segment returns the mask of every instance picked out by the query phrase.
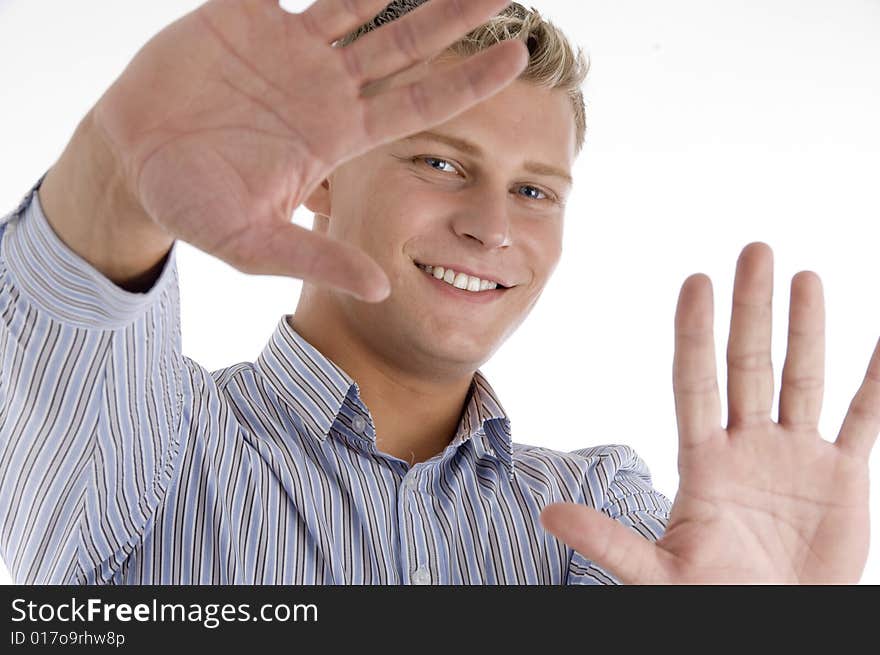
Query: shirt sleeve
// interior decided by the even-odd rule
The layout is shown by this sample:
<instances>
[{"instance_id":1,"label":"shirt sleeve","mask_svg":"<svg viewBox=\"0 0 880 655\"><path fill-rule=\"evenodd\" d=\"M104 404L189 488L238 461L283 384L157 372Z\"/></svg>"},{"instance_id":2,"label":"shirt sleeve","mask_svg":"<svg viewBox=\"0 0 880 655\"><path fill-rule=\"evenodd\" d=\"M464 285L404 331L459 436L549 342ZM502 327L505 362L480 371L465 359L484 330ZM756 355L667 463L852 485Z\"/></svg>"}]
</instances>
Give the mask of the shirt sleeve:
<instances>
[{"instance_id":1,"label":"shirt sleeve","mask_svg":"<svg viewBox=\"0 0 880 655\"><path fill-rule=\"evenodd\" d=\"M631 447L621 445L595 447L574 452L594 460L595 464L588 469L586 484L590 487L591 497L603 497L604 501L601 511L632 529L649 541L657 541L665 532L672 503L666 496L653 488L649 468ZM567 584L622 584L618 579L574 550L569 567Z\"/></svg>"},{"instance_id":2,"label":"shirt sleeve","mask_svg":"<svg viewBox=\"0 0 880 655\"><path fill-rule=\"evenodd\" d=\"M175 241L154 286L145 293L129 292L114 284L66 245L48 223L39 201L40 179L17 208L0 221L0 553L16 584L56 584L99 583L108 579L133 548L162 499L177 461L185 370L180 345L179 304Z\"/></svg>"}]
</instances>

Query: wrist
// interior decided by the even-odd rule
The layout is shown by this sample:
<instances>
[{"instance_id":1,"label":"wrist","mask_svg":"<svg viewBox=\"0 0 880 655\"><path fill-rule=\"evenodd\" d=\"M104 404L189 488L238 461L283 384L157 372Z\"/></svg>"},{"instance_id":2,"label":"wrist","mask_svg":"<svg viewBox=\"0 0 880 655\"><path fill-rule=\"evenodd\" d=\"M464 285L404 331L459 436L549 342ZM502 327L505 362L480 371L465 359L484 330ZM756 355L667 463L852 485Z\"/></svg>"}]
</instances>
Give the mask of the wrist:
<instances>
[{"instance_id":1,"label":"wrist","mask_svg":"<svg viewBox=\"0 0 880 655\"><path fill-rule=\"evenodd\" d=\"M128 185L123 171L108 141L95 121L94 112L90 111L77 126L73 136L58 160L50 169L38 193L45 216L57 235L69 247L108 278L123 287L149 286L149 281L161 266L175 239L163 229L142 209Z\"/></svg>"}]
</instances>

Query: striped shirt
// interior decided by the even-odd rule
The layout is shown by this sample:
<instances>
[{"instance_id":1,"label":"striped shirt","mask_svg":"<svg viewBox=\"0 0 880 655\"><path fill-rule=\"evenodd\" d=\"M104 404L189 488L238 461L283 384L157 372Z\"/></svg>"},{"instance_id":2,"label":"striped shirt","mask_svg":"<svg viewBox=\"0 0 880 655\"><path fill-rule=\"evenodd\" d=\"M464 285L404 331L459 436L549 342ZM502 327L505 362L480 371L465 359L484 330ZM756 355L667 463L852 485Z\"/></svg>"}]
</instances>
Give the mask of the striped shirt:
<instances>
[{"instance_id":1,"label":"striped shirt","mask_svg":"<svg viewBox=\"0 0 880 655\"><path fill-rule=\"evenodd\" d=\"M554 501L571 501L593 506L653 541L664 532L671 502L652 487L648 468L629 446L608 444L567 453L512 442L510 420L482 372L475 372L455 436L441 453L415 466L377 450L373 420L352 378L299 335L283 315L257 360L210 372L182 354L175 242L154 285L147 293L131 293L115 285L64 244L45 218L36 193L42 178L0 225L0 555L18 584L613 584L620 582L544 530L538 521L541 508Z\"/></svg>"}]
</instances>

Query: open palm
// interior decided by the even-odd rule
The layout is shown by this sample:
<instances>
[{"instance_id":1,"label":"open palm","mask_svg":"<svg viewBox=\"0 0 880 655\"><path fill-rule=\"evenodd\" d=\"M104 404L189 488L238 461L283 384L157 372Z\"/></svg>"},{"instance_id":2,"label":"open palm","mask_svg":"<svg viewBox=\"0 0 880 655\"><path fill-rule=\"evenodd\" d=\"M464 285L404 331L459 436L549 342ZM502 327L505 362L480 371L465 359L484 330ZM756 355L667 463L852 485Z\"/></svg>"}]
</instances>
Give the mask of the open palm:
<instances>
[{"instance_id":1,"label":"open palm","mask_svg":"<svg viewBox=\"0 0 880 655\"><path fill-rule=\"evenodd\" d=\"M502 89L519 75L529 59L525 44L509 39L462 61L459 65L398 88L374 92L387 77L425 62L504 7L505 0L437 0L371 32L346 47L335 47L335 42L371 19L387 4L387 0L318 0L298 15L283 11L276 0L210 0L156 34L140 51L91 112L97 130L115 156L129 196L164 230L247 273L290 276L342 289L368 300L377 301L387 296L388 279L378 264L358 249L291 223L291 214L338 165L383 144L443 122Z\"/></svg>"},{"instance_id":2,"label":"open palm","mask_svg":"<svg viewBox=\"0 0 880 655\"><path fill-rule=\"evenodd\" d=\"M701 273L687 278L682 288L676 312L673 383L680 444L678 461L680 482L664 536L654 544L594 509L566 502L547 506L541 518L545 527L573 548L626 583L857 583L867 561L869 540L869 455L880 429L880 342L875 349L865 378L851 404L835 443L827 442L818 432L824 377L824 305L821 281L813 272L800 272L792 281L787 354L782 374L778 423L771 418L774 385L771 352L772 250L764 243L754 243L744 249L737 264L728 348L728 426L722 429L714 346L712 289L710 279Z\"/></svg>"}]
</instances>

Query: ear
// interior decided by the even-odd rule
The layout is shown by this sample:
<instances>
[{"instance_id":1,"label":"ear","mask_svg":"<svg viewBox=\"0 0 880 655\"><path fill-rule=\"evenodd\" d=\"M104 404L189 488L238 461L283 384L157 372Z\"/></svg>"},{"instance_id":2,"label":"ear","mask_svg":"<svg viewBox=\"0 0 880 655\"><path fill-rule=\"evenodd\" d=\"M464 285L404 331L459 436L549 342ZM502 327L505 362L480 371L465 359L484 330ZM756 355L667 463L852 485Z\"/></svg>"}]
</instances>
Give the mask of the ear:
<instances>
[{"instance_id":1,"label":"ear","mask_svg":"<svg viewBox=\"0 0 880 655\"><path fill-rule=\"evenodd\" d=\"M331 211L331 202L329 178L325 178L308 197L303 204L314 213L313 225L312 229L321 232L326 232L329 226L329 218Z\"/></svg>"},{"instance_id":2,"label":"ear","mask_svg":"<svg viewBox=\"0 0 880 655\"><path fill-rule=\"evenodd\" d=\"M311 211L318 214L329 216L331 208L330 187L330 183L329 178L325 178L305 200L304 205Z\"/></svg>"}]
</instances>

